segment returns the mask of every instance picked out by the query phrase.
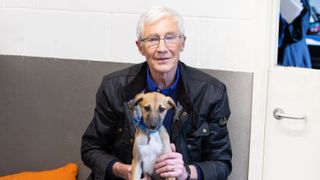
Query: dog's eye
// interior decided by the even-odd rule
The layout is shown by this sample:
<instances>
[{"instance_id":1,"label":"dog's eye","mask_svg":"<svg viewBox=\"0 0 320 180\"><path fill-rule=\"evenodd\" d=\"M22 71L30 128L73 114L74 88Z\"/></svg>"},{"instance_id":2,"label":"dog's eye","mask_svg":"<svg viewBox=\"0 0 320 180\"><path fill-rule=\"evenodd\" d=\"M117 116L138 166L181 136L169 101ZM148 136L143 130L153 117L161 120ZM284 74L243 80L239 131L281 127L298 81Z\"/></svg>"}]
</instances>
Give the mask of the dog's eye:
<instances>
[{"instance_id":1,"label":"dog's eye","mask_svg":"<svg viewBox=\"0 0 320 180\"><path fill-rule=\"evenodd\" d=\"M146 111L150 111L150 106L148 105L149 106L144 106L144 110Z\"/></svg>"},{"instance_id":2,"label":"dog's eye","mask_svg":"<svg viewBox=\"0 0 320 180\"><path fill-rule=\"evenodd\" d=\"M160 105L159 108L159 112L161 112L161 113L165 111L165 108Z\"/></svg>"}]
</instances>

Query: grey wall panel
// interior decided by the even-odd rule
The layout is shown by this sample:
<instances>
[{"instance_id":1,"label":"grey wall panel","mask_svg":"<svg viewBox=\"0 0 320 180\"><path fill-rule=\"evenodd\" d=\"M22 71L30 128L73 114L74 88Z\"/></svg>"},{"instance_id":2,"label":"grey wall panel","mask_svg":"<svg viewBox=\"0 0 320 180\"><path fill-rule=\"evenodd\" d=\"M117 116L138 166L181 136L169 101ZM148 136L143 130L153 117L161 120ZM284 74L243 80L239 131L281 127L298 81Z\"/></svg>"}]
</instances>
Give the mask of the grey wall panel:
<instances>
[{"instance_id":1,"label":"grey wall panel","mask_svg":"<svg viewBox=\"0 0 320 180\"><path fill-rule=\"evenodd\" d=\"M82 163L80 157L80 146L81 136L92 117L95 100L95 94L98 86L104 74L114 71L128 65L113 63L99 63L88 61L58 60L28 57L0 56L0 80L1 84L0 95L0 175L27 170L43 170L61 166L65 163L70 162L74 162L80 165L80 170L79 179L86 179L83 177L88 175L89 171Z\"/></svg>"},{"instance_id":2,"label":"grey wall panel","mask_svg":"<svg viewBox=\"0 0 320 180\"><path fill-rule=\"evenodd\" d=\"M102 78L106 74L131 65L116 63L41 58L14 56L0 56L0 148L0 176L6 174L29 170L41 170L50 169L61 166L68 162L76 162L80 167L79 180L84 179L90 172L82 163L80 157L80 148L81 136L92 118L95 101L95 95ZM233 161L234 167L230 180L243 180L247 179L248 170L249 146L252 82L252 74L248 73L207 70L203 70L221 80L227 85L232 113L229 126L234 155Z\"/></svg>"}]
</instances>

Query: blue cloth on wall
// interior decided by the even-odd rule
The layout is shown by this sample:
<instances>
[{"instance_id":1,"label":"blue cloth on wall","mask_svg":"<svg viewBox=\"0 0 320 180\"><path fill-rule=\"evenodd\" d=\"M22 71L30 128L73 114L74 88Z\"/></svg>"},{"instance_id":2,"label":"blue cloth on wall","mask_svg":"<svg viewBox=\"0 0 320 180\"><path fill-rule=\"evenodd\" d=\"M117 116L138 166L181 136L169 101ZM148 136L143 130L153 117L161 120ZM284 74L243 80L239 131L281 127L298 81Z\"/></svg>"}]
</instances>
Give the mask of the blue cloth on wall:
<instances>
[{"instance_id":1,"label":"blue cloth on wall","mask_svg":"<svg viewBox=\"0 0 320 180\"><path fill-rule=\"evenodd\" d=\"M310 6L308 0L300 0L304 8L299 15L292 23L288 24L280 15L279 28L278 52L278 64L284 66L289 66L300 67L311 68L311 60L309 51L308 46L306 43L306 34L309 26L310 10Z\"/></svg>"}]
</instances>

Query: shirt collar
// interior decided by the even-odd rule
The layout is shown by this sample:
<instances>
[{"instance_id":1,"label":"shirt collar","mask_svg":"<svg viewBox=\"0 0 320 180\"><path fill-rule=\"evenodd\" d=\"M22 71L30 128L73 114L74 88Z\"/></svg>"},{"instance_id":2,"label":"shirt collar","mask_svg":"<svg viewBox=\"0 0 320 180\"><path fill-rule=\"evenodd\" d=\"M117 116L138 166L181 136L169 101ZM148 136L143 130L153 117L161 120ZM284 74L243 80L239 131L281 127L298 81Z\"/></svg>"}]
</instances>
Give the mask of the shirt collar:
<instances>
[{"instance_id":1,"label":"shirt collar","mask_svg":"<svg viewBox=\"0 0 320 180\"><path fill-rule=\"evenodd\" d=\"M175 79L175 80L173 84L168 88L164 89L159 89L154 81L152 80L151 75L149 68L148 66L147 68L147 84L146 91L152 92L156 91L166 95L170 94L171 92L177 88L177 86L180 74L179 67L178 65L176 72Z\"/></svg>"}]
</instances>

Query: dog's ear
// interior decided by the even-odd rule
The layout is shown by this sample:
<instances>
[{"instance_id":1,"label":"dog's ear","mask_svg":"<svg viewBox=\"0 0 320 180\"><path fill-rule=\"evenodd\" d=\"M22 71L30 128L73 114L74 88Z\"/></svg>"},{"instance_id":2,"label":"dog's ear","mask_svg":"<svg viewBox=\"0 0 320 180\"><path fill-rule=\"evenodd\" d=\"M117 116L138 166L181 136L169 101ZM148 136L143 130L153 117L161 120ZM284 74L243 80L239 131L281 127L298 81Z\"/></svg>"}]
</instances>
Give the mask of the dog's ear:
<instances>
[{"instance_id":1,"label":"dog's ear","mask_svg":"<svg viewBox=\"0 0 320 180\"><path fill-rule=\"evenodd\" d=\"M143 99L144 93L139 93L141 94L137 94L134 99L133 104L133 106L135 106L139 104L139 101L140 103Z\"/></svg>"},{"instance_id":2,"label":"dog's ear","mask_svg":"<svg viewBox=\"0 0 320 180\"><path fill-rule=\"evenodd\" d=\"M176 108L176 105L174 101L171 97L167 96L168 101L167 99L168 104L172 107L170 108L173 108L176 113L177 106Z\"/></svg>"},{"instance_id":3,"label":"dog's ear","mask_svg":"<svg viewBox=\"0 0 320 180\"><path fill-rule=\"evenodd\" d=\"M167 96L168 102L167 100L168 104L172 107L170 108L173 108L174 112L174 117L175 117L177 113L177 109L176 105L174 101L171 97Z\"/></svg>"}]
</instances>

